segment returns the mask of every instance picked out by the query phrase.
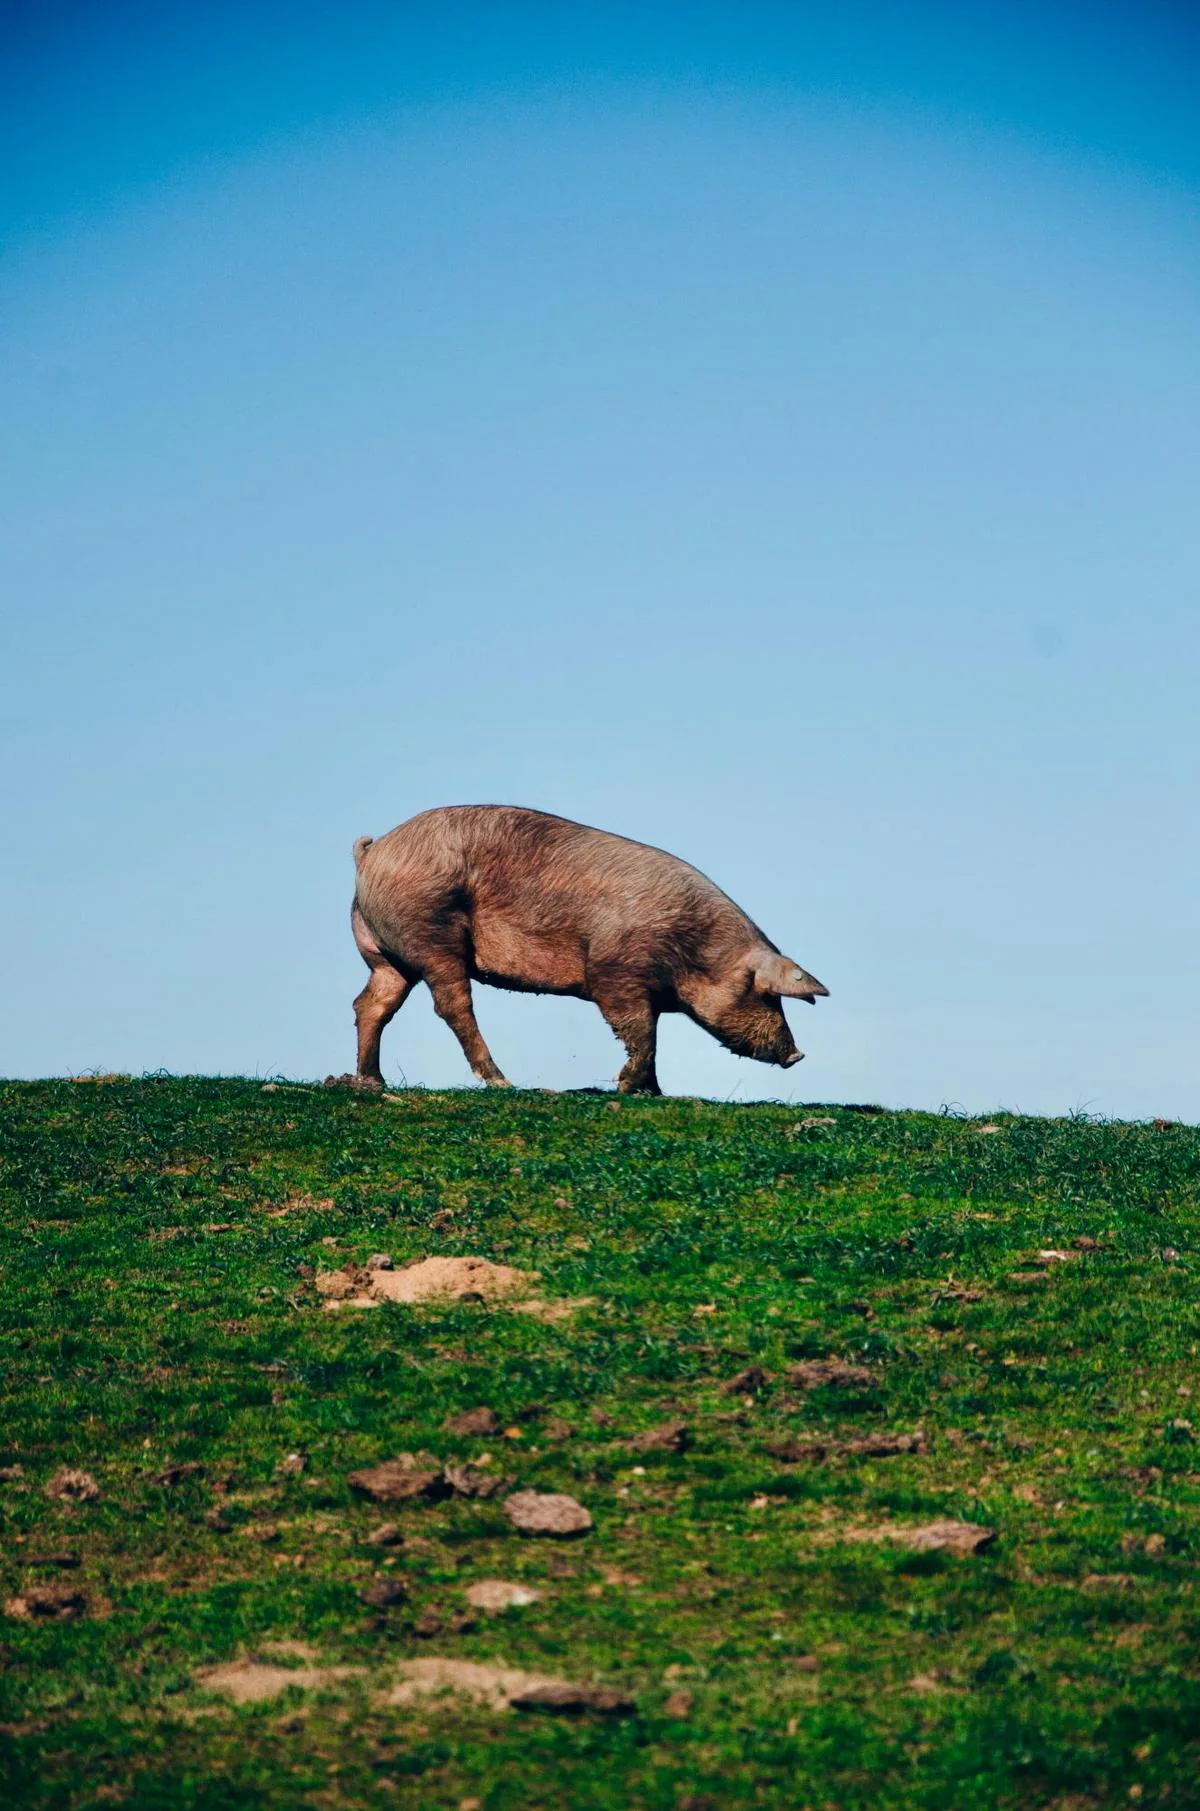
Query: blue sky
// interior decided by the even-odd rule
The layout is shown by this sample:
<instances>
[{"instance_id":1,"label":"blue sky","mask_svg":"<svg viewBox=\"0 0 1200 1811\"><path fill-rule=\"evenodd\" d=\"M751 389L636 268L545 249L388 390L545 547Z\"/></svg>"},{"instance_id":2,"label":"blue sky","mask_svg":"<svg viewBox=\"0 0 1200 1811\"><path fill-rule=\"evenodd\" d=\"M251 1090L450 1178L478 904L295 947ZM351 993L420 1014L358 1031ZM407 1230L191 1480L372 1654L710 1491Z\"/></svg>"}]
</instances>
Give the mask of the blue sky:
<instances>
[{"instance_id":1,"label":"blue sky","mask_svg":"<svg viewBox=\"0 0 1200 1811\"><path fill-rule=\"evenodd\" d=\"M682 1021L663 1027L663 1084L704 1094L1200 1117L1196 698L1200 311L1196 233L1198 39L1181 9L930 6L910 6L665 8L40 8L6 14L2 120L0 666L5 876L0 893L0 1072L24 1075L95 1069L315 1074L346 1067L360 966L347 932L351 841L437 802L495 799L539 805L673 848L707 870L832 989L829 1002L791 1012L808 1061L786 1075L731 1058ZM557 1087L610 1078L620 1056L592 1007L479 992L480 1022L515 1080ZM468 1079L453 1038L416 998L385 1038L385 1071L434 1085Z\"/></svg>"}]
</instances>

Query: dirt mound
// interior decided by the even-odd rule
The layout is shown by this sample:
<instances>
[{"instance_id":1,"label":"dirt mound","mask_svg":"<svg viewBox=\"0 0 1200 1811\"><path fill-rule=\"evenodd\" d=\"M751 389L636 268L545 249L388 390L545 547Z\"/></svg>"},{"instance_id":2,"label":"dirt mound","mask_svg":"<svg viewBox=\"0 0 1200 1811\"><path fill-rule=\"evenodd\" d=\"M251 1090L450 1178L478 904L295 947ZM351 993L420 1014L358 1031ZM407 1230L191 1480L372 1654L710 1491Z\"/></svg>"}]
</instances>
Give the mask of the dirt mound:
<instances>
[{"instance_id":1,"label":"dirt mound","mask_svg":"<svg viewBox=\"0 0 1200 1811\"><path fill-rule=\"evenodd\" d=\"M218 1693L238 1704L258 1703L276 1697L289 1688L311 1690L329 1686L362 1671L358 1667L301 1665L293 1668L249 1658L202 1669L195 1674L196 1683L206 1690Z\"/></svg>"},{"instance_id":2,"label":"dirt mound","mask_svg":"<svg viewBox=\"0 0 1200 1811\"><path fill-rule=\"evenodd\" d=\"M314 1279L317 1290L326 1297L326 1308L378 1306L385 1302L413 1304L429 1301L475 1300L512 1302L529 1297L538 1275L476 1257L432 1256L398 1270L378 1267L360 1271L344 1270L321 1273Z\"/></svg>"},{"instance_id":3,"label":"dirt mound","mask_svg":"<svg viewBox=\"0 0 1200 1811\"><path fill-rule=\"evenodd\" d=\"M916 1526L886 1526L870 1529L846 1531L841 1538L850 1541L896 1544L915 1552L944 1551L962 1555L975 1555L989 1547L996 1540L996 1531L990 1528L961 1521L947 1519Z\"/></svg>"}]
</instances>

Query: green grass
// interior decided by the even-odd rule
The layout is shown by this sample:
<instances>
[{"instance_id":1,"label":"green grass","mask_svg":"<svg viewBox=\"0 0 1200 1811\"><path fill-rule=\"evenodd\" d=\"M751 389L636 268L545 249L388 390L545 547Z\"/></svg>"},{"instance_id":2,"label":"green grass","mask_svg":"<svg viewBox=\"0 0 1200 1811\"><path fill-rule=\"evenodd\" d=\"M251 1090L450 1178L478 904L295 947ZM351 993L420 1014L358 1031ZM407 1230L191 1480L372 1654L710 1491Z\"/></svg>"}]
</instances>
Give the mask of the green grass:
<instances>
[{"instance_id":1,"label":"green grass","mask_svg":"<svg viewBox=\"0 0 1200 1811\"><path fill-rule=\"evenodd\" d=\"M389 1100L239 1081L120 1080L0 1086L0 1466L23 1469L0 1487L0 1601L36 1580L77 1581L91 1607L79 1621L46 1624L0 1615L0 1803L24 1807L460 1806L676 1811L707 1806L937 1808L1199 1804L1200 1464L1199 1131L998 1116L993 1134L946 1116L525 1094L411 1093ZM381 1515L346 1486L353 1468L423 1446L448 1461L486 1448L521 1485L573 1493L593 1512L595 1531L572 1545L522 1540L494 1500L407 1505L396 1511L409 1601L376 1613L357 1594L382 1563L363 1537ZM467 1252L539 1270L544 1294L596 1300L556 1324L480 1304L325 1313L311 1273L382 1249L396 1260ZM636 1714L608 1720L379 1703L397 1661L435 1652L618 1686L636 1699ZM237 1709L197 1687L195 1671L285 1638L364 1670L337 1689ZM847 1530L951 1516L994 1527L996 1543L972 1559L846 1542ZM925 1453L783 1465L765 1450L770 1438L922 1430ZM487 1575L532 1583L539 1602L456 1632L466 1584ZM798 1392L782 1381L789 1364L828 1354L870 1365L872 1387ZM486 1403L520 1436L470 1440L445 1433L446 1416ZM689 1451L637 1456L624 1442L669 1417L690 1424ZM93 1473L101 1499L62 1507L43 1488L62 1463ZM1013 1281L1040 1249L1098 1241L1036 1281ZM754 1363L775 1379L745 1402L720 1385ZM154 1482L168 1463L205 1467L172 1490ZM292 1450L307 1458L300 1476L276 1471ZM693 1694L689 1716L665 1708L678 1690ZM70 1573L45 1562L60 1550L80 1558Z\"/></svg>"}]
</instances>

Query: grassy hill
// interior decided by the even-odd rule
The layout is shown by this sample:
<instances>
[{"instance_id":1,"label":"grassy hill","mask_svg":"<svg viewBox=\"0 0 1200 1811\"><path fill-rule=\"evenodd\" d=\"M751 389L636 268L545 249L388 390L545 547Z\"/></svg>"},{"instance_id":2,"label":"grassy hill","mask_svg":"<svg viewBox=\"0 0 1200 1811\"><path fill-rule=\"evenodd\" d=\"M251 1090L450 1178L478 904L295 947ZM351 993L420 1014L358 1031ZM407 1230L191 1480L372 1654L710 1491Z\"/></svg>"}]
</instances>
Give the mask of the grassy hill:
<instances>
[{"instance_id":1,"label":"grassy hill","mask_svg":"<svg viewBox=\"0 0 1200 1811\"><path fill-rule=\"evenodd\" d=\"M102 1079L0 1086L0 1802L12 1806L609 1808L1004 1807L1199 1804L1200 1131L998 1117L987 1125L942 1116L531 1094L413 1093L384 1098L240 1081ZM475 1255L531 1272L542 1310L480 1299L330 1310L327 1276L382 1253L401 1266L434 1255ZM389 1693L432 1657L607 1687L633 1703L563 1712ZM517 1533L504 1502L517 1489L570 1494L592 1515L592 1530L569 1542ZM349 1485L348 1474L405 1452L431 1482L425 1495L382 1506ZM469 1587L487 1577L518 1586L528 1602L492 1615L470 1607ZM448 1494L440 1467L465 1462L505 1483L492 1495ZM252 1705L230 1702L228 1678L279 1684L281 1668L296 1678ZM947 1521L971 1525L961 1554L913 1533ZM494 1411L492 1432L448 1432L446 1421L480 1407ZM886 1452L879 1435L916 1435L915 1450ZM269 1670L199 1675L243 1659Z\"/></svg>"}]
</instances>

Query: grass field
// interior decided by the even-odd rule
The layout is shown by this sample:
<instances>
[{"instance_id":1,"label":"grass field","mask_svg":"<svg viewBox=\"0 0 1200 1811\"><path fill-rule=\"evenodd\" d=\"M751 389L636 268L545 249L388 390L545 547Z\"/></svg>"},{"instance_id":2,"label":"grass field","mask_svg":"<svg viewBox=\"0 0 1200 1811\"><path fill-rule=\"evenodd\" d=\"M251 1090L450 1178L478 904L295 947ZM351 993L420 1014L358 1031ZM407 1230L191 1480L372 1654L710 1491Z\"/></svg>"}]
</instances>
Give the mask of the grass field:
<instances>
[{"instance_id":1,"label":"grass field","mask_svg":"<svg viewBox=\"0 0 1200 1811\"><path fill-rule=\"evenodd\" d=\"M534 1094L412 1093L382 1099L283 1083L107 1079L0 1086L0 1804L24 1807L554 1807L693 1811L730 1806L939 1808L1200 1804L1200 1447L1200 1130L1178 1127L932 1115ZM375 1253L395 1261L468 1253L536 1272L542 1300L577 1304L557 1318L483 1300L329 1311L316 1276ZM456 1697L386 1701L411 1661L435 1657L502 1666L622 1693L626 1711L492 1708ZM347 1474L410 1451L513 1480L493 1496L427 1496L383 1508L351 1489ZM569 1493L595 1523L575 1541L524 1537L504 1509L507 1488ZM239 1706L197 1676L220 1663L252 1658L298 1674L278 1695ZM910 1531L952 1519L993 1533L974 1554L921 1548ZM518 1584L534 1600L494 1615L470 1610L468 1588L484 1577ZM66 1502L49 1493L62 1466L89 1474L99 1495ZM449 1433L446 1420L481 1406L495 1411L491 1434ZM796 1368L829 1357L866 1371L842 1384ZM921 1434L917 1450L872 1454L872 1436ZM366 1539L385 1520L399 1531L390 1547Z\"/></svg>"}]
</instances>

